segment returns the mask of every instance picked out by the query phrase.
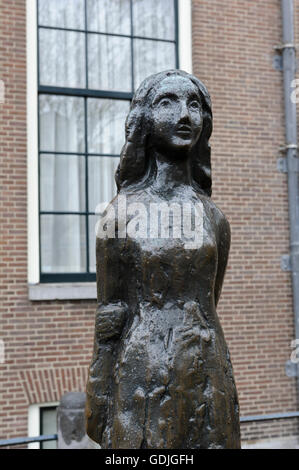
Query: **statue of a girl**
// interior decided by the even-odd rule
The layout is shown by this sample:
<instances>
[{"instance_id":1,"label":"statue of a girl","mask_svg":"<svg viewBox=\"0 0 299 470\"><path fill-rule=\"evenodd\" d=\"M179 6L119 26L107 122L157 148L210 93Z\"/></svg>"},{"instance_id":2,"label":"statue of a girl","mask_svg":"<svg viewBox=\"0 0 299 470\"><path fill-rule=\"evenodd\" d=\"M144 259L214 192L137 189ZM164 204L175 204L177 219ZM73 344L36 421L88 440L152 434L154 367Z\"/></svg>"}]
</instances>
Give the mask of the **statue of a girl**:
<instances>
[{"instance_id":1,"label":"statue of a girl","mask_svg":"<svg viewBox=\"0 0 299 470\"><path fill-rule=\"evenodd\" d=\"M211 179L209 139L212 131L212 117L210 97L204 85L197 78L182 71L172 70L151 76L144 81L134 96L126 124L126 139L116 177L119 193L110 205L113 210L106 214L105 227L114 225L113 236L98 236L96 245L98 302L96 316L94 350L87 389L87 434L104 448L148 448L165 449L240 448L240 441L238 400L229 353L216 311L228 258L230 242L229 222L211 200ZM159 212L160 208L185 208L191 206L196 208L189 226L189 240L184 230L185 217L173 216L152 218L150 224L135 221L136 236L128 229L135 211L143 206L149 215L153 207ZM188 246L192 225L197 243ZM177 228L182 229L179 237Z\"/></svg>"}]
</instances>

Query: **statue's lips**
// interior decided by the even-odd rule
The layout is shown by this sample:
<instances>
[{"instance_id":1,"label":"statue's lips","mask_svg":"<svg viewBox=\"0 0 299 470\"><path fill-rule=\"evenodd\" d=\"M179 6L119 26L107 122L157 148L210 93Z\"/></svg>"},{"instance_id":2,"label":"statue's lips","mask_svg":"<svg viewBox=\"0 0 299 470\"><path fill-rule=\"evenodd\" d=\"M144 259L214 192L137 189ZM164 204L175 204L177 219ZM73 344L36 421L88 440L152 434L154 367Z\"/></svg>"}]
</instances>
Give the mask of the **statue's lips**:
<instances>
[{"instance_id":1,"label":"statue's lips","mask_svg":"<svg viewBox=\"0 0 299 470\"><path fill-rule=\"evenodd\" d=\"M181 136L184 137L191 137L192 131L191 127L187 126L180 126L179 128L178 126L176 133Z\"/></svg>"}]
</instances>

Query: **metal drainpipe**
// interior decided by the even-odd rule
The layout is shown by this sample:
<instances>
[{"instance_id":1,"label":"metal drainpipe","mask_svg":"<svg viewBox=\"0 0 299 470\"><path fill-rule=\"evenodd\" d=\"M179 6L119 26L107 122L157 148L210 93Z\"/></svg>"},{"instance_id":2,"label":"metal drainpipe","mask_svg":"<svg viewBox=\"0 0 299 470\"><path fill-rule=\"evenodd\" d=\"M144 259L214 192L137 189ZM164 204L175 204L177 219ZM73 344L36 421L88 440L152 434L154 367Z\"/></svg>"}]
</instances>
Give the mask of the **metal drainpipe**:
<instances>
[{"instance_id":1,"label":"metal drainpipe","mask_svg":"<svg viewBox=\"0 0 299 470\"><path fill-rule=\"evenodd\" d=\"M291 100L291 94L293 90L293 81L296 75L296 51L294 41L294 23L293 0L281 0L283 31L282 60L283 67L284 89L285 115L286 155L286 164L288 176L288 198L289 210L290 232L290 254L287 260L292 277L293 297L293 303L296 339L299 339L299 160L297 157L297 127L296 104L295 100ZM299 393L299 365L297 364L296 373Z\"/></svg>"}]
</instances>

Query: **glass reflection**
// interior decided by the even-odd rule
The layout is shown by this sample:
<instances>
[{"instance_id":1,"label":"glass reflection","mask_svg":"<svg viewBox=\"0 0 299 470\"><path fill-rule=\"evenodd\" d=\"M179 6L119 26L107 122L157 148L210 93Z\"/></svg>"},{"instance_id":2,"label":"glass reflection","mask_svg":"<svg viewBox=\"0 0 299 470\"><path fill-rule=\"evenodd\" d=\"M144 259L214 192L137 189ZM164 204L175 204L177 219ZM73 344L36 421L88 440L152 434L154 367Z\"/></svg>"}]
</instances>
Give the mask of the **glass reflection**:
<instances>
[{"instance_id":1,"label":"glass reflection","mask_svg":"<svg viewBox=\"0 0 299 470\"><path fill-rule=\"evenodd\" d=\"M39 32L39 66L40 84L44 86L55 86L77 88L84 88L86 84L85 59L85 34L75 32L43 29L41 28Z\"/></svg>"},{"instance_id":2,"label":"glass reflection","mask_svg":"<svg viewBox=\"0 0 299 470\"><path fill-rule=\"evenodd\" d=\"M130 39L96 34L88 34L88 73L89 89L96 89L129 92L132 90L131 68L131 43Z\"/></svg>"},{"instance_id":3,"label":"glass reflection","mask_svg":"<svg viewBox=\"0 0 299 470\"><path fill-rule=\"evenodd\" d=\"M176 59L175 54L175 45L172 43L134 39L134 77L135 89L140 85L141 81L150 75L165 70L175 68Z\"/></svg>"},{"instance_id":4,"label":"glass reflection","mask_svg":"<svg viewBox=\"0 0 299 470\"><path fill-rule=\"evenodd\" d=\"M87 0L87 6L88 28L89 31L95 31L99 32L123 34L130 35L131 30L130 13L130 0Z\"/></svg>"},{"instance_id":5,"label":"glass reflection","mask_svg":"<svg viewBox=\"0 0 299 470\"><path fill-rule=\"evenodd\" d=\"M41 268L43 273L78 273L86 271L86 229L85 216L69 215L41 215Z\"/></svg>"},{"instance_id":6,"label":"glass reflection","mask_svg":"<svg viewBox=\"0 0 299 470\"><path fill-rule=\"evenodd\" d=\"M107 202L107 205L116 194L115 174L119 161L119 157L90 157L88 160L88 171L89 193L89 212L95 212L96 208L99 203Z\"/></svg>"},{"instance_id":7,"label":"glass reflection","mask_svg":"<svg viewBox=\"0 0 299 470\"><path fill-rule=\"evenodd\" d=\"M39 14L39 24L44 26L59 27L63 28L80 29L84 29L84 10L85 12L84 4L84 0L38 0Z\"/></svg>"},{"instance_id":8,"label":"glass reflection","mask_svg":"<svg viewBox=\"0 0 299 470\"><path fill-rule=\"evenodd\" d=\"M70 152L75 153L83 153L85 150L84 127L84 99L76 97L69 97L50 95L40 95L39 99L40 115L40 149L43 151Z\"/></svg>"},{"instance_id":9,"label":"glass reflection","mask_svg":"<svg viewBox=\"0 0 299 470\"><path fill-rule=\"evenodd\" d=\"M129 101L125 101L105 99L88 99L88 153L119 155L125 139L125 120L129 110Z\"/></svg>"},{"instance_id":10,"label":"glass reflection","mask_svg":"<svg viewBox=\"0 0 299 470\"><path fill-rule=\"evenodd\" d=\"M42 211L59 212L59 211L68 212L85 212L86 207L85 202L85 157L74 155L62 155L42 154L40 157L40 207Z\"/></svg>"},{"instance_id":11,"label":"glass reflection","mask_svg":"<svg viewBox=\"0 0 299 470\"><path fill-rule=\"evenodd\" d=\"M133 25L134 35L138 36L161 39L174 40L175 38L175 23L174 0L133 0Z\"/></svg>"}]
</instances>

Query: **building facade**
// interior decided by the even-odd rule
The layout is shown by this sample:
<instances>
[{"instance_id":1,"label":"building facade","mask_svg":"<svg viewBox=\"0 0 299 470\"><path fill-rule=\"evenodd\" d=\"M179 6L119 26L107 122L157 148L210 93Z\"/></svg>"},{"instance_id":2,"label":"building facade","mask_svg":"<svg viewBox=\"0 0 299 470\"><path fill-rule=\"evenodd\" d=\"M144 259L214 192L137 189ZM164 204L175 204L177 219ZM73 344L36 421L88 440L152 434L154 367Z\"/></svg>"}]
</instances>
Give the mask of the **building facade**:
<instances>
[{"instance_id":1,"label":"building facade","mask_svg":"<svg viewBox=\"0 0 299 470\"><path fill-rule=\"evenodd\" d=\"M274 48L282 42L281 6L277 0L229 0L177 0L58 0L0 0L0 160L0 267L0 439L52 432L55 425L55 408L64 392L84 391L93 342L94 318L96 306L94 236L96 205L112 197L115 192L113 177L124 136L124 121L133 92L145 75L169 68L179 68L195 74L207 85L212 98L214 121L212 140L213 199L230 220L232 236L230 258L218 311L232 357L242 417L294 412L298 411L298 392L295 378L287 377L285 366L293 351L291 343L295 341L291 275L281 269L281 256L289 252L289 222L287 176L276 169L280 150L285 144L283 88L278 51ZM299 434L298 417L286 417L281 419L253 420L241 424L243 446L271 440L272 445L295 445ZM295 1L295 28L299 32L299 2Z\"/></svg>"}]
</instances>

